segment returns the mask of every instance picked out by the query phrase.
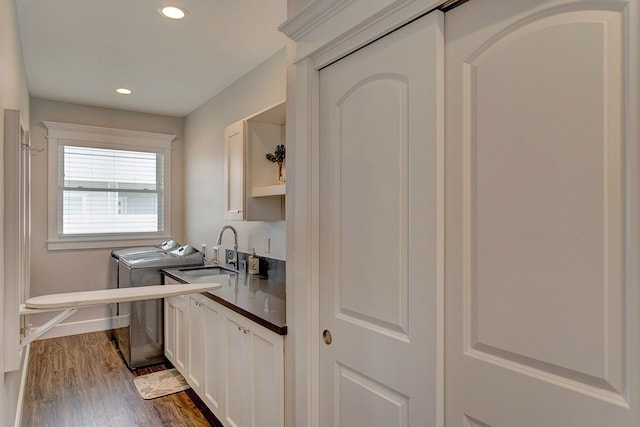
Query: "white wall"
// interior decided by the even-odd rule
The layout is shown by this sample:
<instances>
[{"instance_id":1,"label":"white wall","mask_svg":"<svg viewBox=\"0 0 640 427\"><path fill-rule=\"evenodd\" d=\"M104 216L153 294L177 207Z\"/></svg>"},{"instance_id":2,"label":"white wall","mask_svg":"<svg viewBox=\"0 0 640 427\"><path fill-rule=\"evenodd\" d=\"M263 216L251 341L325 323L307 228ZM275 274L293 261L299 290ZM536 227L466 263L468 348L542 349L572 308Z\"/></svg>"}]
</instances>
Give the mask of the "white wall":
<instances>
[{"instance_id":1,"label":"white wall","mask_svg":"<svg viewBox=\"0 0 640 427\"><path fill-rule=\"evenodd\" d=\"M258 255L285 260L285 221L266 222L224 221L224 155L225 151L224 130L228 125L284 100L286 96L286 52L284 48L274 55L186 117L185 124L185 229L187 241L199 244L206 243L210 249L214 245L219 229L226 224L231 224L238 230L239 248L240 252L248 252L250 248L255 248ZM271 252L267 254L263 250L263 237L271 237ZM225 234L222 247L229 248L234 244L231 234Z\"/></svg>"},{"instance_id":2,"label":"white wall","mask_svg":"<svg viewBox=\"0 0 640 427\"><path fill-rule=\"evenodd\" d=\"M4 148L4 108L20 110L24 121L24 125L28 128L29 118L29 97L19 37L15 4L14 0L0 0L0 140ZM0 426L12 426L15 419L21 371L0 375L0 388L2 392L2 397L0 405ZM4 317L4 264L4 247L5 243L3 227L0 227L0 278L0 322ZM0 210L0 224L4 224L4 188L3 173L0 173L0 202L3 206ZM3 170L3 150L0 150L0 170ZM4 360L0 360L0 368L4 367ZM4 329L0 328L0 335ZM0 352L0 359L4 354ZM0 343L4 340L0 337ZM1 368L0 373L5 371Z\"/></svg>"},{"instance_id":3,"label":"white wall","mask_svg":"<svg viewBox=\"0 0 640 427\"><path fill-rule=\"evenodd\" d=\"M31 296L55 293L104 289L108 288L110 249L80 250L64 250L48 251L46 246L47 234L47 170L46 129L42 123L43 120L132 130L175 134L176 138L173 143L172 160L172 230L174 239L182 243L187 243L184 239L183 197L181 189L183 185L183 129L184 119L180 118L103 108L31 98L31 135L32 145L35 150L43 150L32 157L32 229L31 252ZM56 336L71 331L81 332L102 329L111 312L108 306L80 310L44 337ZM44 315L31 316L30 322L35 326L41 325L56 313ZM74 322L81 322L76 329L69 329Z\"/></svg>"}]
</instances>

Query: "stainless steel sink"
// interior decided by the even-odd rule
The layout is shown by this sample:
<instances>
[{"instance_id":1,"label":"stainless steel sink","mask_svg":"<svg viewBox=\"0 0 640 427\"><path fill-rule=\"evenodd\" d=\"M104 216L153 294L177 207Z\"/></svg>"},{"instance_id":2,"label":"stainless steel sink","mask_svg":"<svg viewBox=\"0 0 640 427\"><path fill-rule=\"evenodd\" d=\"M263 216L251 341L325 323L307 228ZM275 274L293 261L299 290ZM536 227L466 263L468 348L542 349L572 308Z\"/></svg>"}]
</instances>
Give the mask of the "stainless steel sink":
<instances>
[{"instance_id":1,"label":"stainless steel sink","mask_svg":"<svg viewBox=\"0 0 640 427\"><path fill-rule=\"evenodd\" d=\"M189 283L198 283L209 282L226 284L230 283L231 277L236 277L237 272L231 270L220 266L204 266L202 267L198 267L182 268L178 270L179 274Z\"/></svg>"},{"instance_id":2,"label":"stainless steel sink","mask_svg":"<svg viewBox=\"0 0 640 427\"><path fill-rule=\"evenodd\" d=\"M193 277L197 277L212 276L233 274L237 272L218 266L204 266L206 267L194 268L188 268L180 269L179 271L184 274Z\"/></svg>"}]
</instances>

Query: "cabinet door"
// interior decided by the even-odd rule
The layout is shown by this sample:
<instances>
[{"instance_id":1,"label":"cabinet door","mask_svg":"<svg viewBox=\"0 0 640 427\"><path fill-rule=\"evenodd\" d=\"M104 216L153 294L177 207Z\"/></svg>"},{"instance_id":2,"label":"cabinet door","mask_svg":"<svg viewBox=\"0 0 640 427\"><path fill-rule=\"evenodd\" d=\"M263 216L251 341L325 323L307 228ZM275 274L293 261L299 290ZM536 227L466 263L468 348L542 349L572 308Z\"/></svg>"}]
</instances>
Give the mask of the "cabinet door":
<instances>
[{"instance_id":1,"label":"cabinet door","mask_svg":"<svg viewBox=\"0 0 640 427\"><path fill-rule=\"evenodd\" d=\"M251 411L253 406L251 388L253 372L251 361L251 337L249 329L245 327L243 323L234 318L226 317L226 328L225 365L226 369L225 386L225 422L234 427L247 427L251 425L252 419Z\"/></svg>"},{"instance_id":2,"label":"cabinet door","mask_svg":"<svg viewBox=\"0 0 640 427\"><path fill-rule=\"evenodd\" d=\"M244 156L245 145L244 134L245 121L240 121L229 126L225 130L225 186L226 194L225 213L224 218L228 220L243 220L245 211L245 178L244 171L245 167Z\"/></svg>"},{"instance_id":3,"label":"cabinet door","mask_svg":"<svg viewBox=\"0 0 640 427\"><path fill-rule=\"evenodd\" d=\"M227 341L225 348L226 355L225 420L229 425L239 427L249 426L256 427L284 427L284 350L282 337L232 312L226 312Z\"/></svg>"},{"instance_id":4,"label":"cabinet door","mask_svg":"<svg viewBox=\"0 0 640 427\"><path fill-rule=\"evenodd\" d=\"M252 332L252 364L255 368L252 383L254 405L253 422L253 427L284 427L284 355L283 338L269 331L263 331L258 327L253 327Z\"/></svg>"},{"instance_id":5,"label":"cabinet door","mask_svg":"<svg viewBox=\"0 0 640 427\"><path fill-rule=\"evenodd\" d=\"M187 367L187 381L196 392L201 396L202 381L204 377L204 342L206 329L204 323L205 316L204 309L204 305L202 301L202 297L198 295L188 297L189 306L188 315L189 323L188 331L187 356L188 360Z\"/></svg>"},{"instance_id":6,"label":"cabinet door","mask_svg":"<svg viewBox=\"0 0 640 427\"><path fill-rule=\"evenodd\" d=\"M175 365L175 309L173 301L173 298L166 298L164 304L164 316L165 322L164 335L165 351L165 355L169 361Z\"/></svg>"},{"instance_id":7,"label":"cabinet door","mask_svg":"<svg viewBox=\"0 0 640 427\"><path fill-rule=\"evenodd\" d=\"M202 392L200 396L205 403L209 408L219 419L223 419L222 406L222 398L224 387L224 367L222 349L224 345L224 317L220 312L219 305L204 297L204 322L205 327L204 348L205 371L202 386Z\"/></svg>"},{"instance_id":8,"label":"cabinet door","mask_svg":"<svg viewBox=\"0 0 640 427\"><path fill-rule=\"evenodd\" d=\"M172 362L181 374L185 375L186 371L187 336L187 326L186 309L187 307L183 297L178 297L175 301L174 308L175 330L175 360Z\"/></svg>"}]
</instances>

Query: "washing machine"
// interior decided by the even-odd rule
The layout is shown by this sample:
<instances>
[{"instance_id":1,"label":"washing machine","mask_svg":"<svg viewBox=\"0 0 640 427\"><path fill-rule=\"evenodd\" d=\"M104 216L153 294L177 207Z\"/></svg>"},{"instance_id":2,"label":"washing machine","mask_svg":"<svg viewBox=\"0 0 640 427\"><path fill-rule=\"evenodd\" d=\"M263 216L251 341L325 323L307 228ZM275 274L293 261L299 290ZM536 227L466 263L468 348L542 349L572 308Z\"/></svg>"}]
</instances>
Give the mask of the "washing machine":
<instances>
[{"instance_id":1,"label":"washing machine","mask_svg":"<svg viewBox=\"0 0 640 427\"><path fill-rule=\"evenodd\" d=\"M163 362L165 362L163 344L164 327L163 310L163 298L119 304L118 325L113 330L116 344L128 367L134 369ZM173 268L187 266L197 266L205 264L203 254L188 244L169 251L139 253L120 256L118 263L118 288L158 285L162 284L160 270L167 268Z\"/></svg>"},{"instance_id":2,"label":"washing machine","mask_svg":"<svg viewBox=\"0 0 640 427\"><path fill-rule=\"evenodd\" d=\"M165 253L181 246L179 243L173 240L167 240L156 246L135 247L118 249L111 252L109 276L109 287L113 289L118 288L119 261L121 257L128 258L159 253ZM119 304L111 304L111 310L114 321L114 328L119 326L117 324L119 313Z\"/></svg>"}]
</instances>

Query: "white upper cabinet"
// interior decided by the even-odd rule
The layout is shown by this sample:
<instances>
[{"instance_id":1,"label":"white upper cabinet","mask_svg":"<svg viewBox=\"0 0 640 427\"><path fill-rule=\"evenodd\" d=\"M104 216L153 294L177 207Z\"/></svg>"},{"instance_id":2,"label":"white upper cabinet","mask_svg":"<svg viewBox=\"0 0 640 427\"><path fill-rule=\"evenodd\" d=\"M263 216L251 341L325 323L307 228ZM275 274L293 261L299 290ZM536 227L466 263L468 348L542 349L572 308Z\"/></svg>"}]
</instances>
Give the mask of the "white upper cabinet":
<instances>
[{"instance_id":1,"label":"white upper cabinet","mask_svg":"<svg viewBox=\"0 0 640 427\"><path fill-rule=\"evenodd\" d=\"M226 191L225 216L226 220L277 221L284 220L284 205L285 183L279 183L279 174L278 165L266 159L266 154L274 152L278 145L285 145L285 116L286 108L284 102L228 126L225 131L225 187Z\"/></svg>"}]
</instances>

